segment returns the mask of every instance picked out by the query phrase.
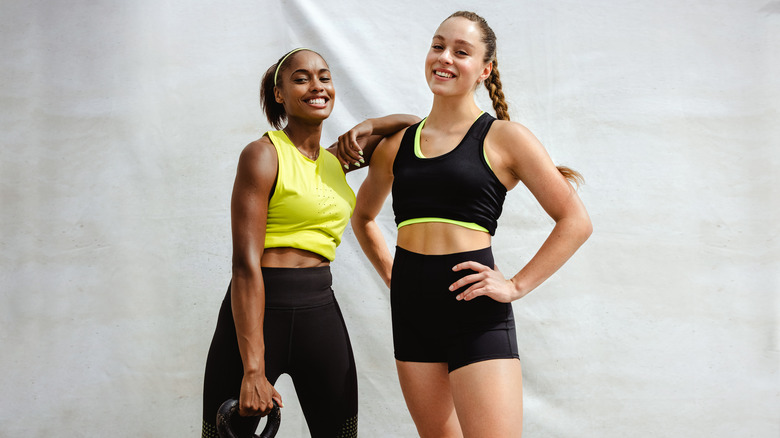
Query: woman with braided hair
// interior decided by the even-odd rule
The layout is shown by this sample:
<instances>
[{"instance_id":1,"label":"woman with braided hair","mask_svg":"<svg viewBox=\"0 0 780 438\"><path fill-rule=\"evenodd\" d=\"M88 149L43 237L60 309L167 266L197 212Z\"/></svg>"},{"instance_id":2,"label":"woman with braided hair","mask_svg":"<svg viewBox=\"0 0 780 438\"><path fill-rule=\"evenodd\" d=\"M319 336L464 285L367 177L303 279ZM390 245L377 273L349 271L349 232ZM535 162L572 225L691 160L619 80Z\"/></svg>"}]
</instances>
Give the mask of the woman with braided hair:
<instances>
[{"instance_id":1,"label":"woman with braided hair","mask_svg":"<svg viewBox=\"0 0 780 438\"><path fill-rule=\"evenodd\" d=\"M426 80L435 97L428 118L383 140L375 150L367 177L359 191L351 225L364 251L390 289L395 357L401 386L409 410L421 437L520 437L522 429L522 378L511 302L526 295L552 275L581 246L591 233L591 220L569 180L578 182L579 174L567 168L556 168L542 145L525 126L509 121L497 67L495 35L483 18L471 12L457 12L444 20L436 31L425 62ZM556 223L548 238L525 266L508 280L495 266L490 246L506 193L522 182ZM395 256L391 255L375 219L391 190L398 232ZM476 86L484 81L499 120L480 110L474 99Z\"/></svg>"}]
</instances>

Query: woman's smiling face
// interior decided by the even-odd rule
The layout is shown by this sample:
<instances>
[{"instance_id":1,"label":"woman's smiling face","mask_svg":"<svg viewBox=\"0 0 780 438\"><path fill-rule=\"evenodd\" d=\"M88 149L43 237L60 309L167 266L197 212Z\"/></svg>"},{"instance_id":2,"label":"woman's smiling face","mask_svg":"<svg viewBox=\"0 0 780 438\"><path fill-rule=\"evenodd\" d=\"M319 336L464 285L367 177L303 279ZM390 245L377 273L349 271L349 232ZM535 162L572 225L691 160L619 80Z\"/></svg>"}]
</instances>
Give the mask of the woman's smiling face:
<instances>
[{"instance_id":1,"label":"woman's smiling face","mask_svg":"<svg viewBox=\"0 0 780 438\"><path fill-rule=\"evenodd\" d=\"M279 73L280 82L275 89L276 101L283 104L288 118L318 119L323 120L329 116L332 111L335 98L335 90L328 65L320 55L311 51L305 50L293 55Z\"/></svg>"},{"instance_id":2,"label":"woman's smiling face","mask_svg":"<svg viewBox=\"0 0 780 438\"><path fill-rule=\"evenodd\" d=\"M425 66L427 83L433 93L439 95L455 95L473 91L477 83L486 78L491 70L491 64L484 61L486 47L482 41L482 32L477 24L463 17L453 17L446 20L439 26L432 40L431 47L426 58Z\"/></svg>"}]
</instances>

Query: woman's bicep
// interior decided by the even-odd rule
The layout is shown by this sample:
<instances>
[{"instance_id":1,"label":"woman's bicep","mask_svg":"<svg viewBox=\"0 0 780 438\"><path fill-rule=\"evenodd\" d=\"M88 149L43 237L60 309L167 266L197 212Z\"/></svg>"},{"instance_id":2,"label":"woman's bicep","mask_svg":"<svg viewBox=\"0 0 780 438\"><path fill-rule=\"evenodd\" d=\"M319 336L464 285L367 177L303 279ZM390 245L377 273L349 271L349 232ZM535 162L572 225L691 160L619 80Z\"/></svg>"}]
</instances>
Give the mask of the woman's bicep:
<instances>
[{"instance_id":1,"label":"woman's bicep","mask_svg":"<svg viewBox=\"0 0 780 438\"><path fill-rule=\"evenodd\" d=\"M355 209L353 216L354 220L372 220L378 215L390 191L393 179L389 179L379 174L374 167L370 167L368 174L361 186L358 192Z\"/></svg>"},{"instance_id":2,"label":"woman's bicep","mask_svg":"<svg viewBox=\"0 0 780 438\"><path fill-rule=\"evenodd\" d=\"M581 207L581 203L574 189L564 176L560 173L541 142L526 128L521 125L513 123L503 131L501 144L508 159L506 161L511 173L526 186L547 213L556 221Z\"/></svg>"},{"instance_id":3,"label":"woman's bicep","mask_svg":"<svg viewBox=\"0 0 780 438\"><path fill-rule=\"evenodd\" d=\"M373 220L379 213L392 188L393 178L393 173L392 168L400 139L399 133L382 140L377 146L373 155L372 162L367 175L358 192L354 217L359 220Z\"/></svg>"},{"instance_id":4,"label":"woman's bicep","mask_svg":"<svg viewBox=\"0 0 780 438\"><path fill-rule=\"evenodd\" d=\"M558 170L554 165L551 166L543 164L529 176L522 179L524 183L550 217L556 221L580 212L583 206L573 186L569 182Z\"/></svg>"},{"instance_id":5,"label":"woman's bicep","mask_svg":"<svg viewBox=\"0 0 780 438\"><path fill-rule=\"evenodd\" d=\"M264 246L269 198L276 178L277 166L277 158L272 146L253 144L246 147L240 157L231 200L231 223L233 243L233 260L234 268L244 269L259 268Z\"/></svg>"}]
</instances>

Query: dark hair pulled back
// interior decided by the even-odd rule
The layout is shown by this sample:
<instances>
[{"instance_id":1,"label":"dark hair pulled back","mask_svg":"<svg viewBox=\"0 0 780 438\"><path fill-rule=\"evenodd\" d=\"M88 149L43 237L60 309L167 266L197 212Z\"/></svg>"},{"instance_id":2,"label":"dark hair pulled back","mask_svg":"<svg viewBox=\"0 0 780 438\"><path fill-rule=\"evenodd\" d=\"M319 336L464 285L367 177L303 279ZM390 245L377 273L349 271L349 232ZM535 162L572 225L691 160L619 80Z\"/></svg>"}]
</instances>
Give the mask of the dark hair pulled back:
<instances>
[{"instance_id":1,"label":"dark hair pulled back","mask_svg":"<svg viewBox=\"0 0 780 438\"><path fill-rule=\"evenodd\" d=\"M283 84L282 75L281 73L286 70L292 60L302 51L308 51L319 54L313 50L298 48L300 49L294 49L284 54L277 62L270 66L262 77L260 89L260 102L267 119L270 124L276 129L281 129L287 118L286 111L283 104L276 101L274 90L275 87Z\"/></svg>"}]
</instances>

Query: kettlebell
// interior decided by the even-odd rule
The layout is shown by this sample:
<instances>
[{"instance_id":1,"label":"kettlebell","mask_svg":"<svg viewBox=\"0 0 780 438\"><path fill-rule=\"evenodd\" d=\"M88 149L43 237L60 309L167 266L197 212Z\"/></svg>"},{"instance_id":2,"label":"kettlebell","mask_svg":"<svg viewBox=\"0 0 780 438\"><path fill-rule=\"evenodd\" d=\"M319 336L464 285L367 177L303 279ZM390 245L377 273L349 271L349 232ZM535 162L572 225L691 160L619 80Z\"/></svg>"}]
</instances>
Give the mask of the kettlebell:
<instances>
[{"instance_id":1,"label":"kettlebell","mask_svg":"<svg viewBox=\"0 0 780 438\"><path fill-rule=\"evenodd\" d=\"M236 399L227 399L220 407L217 413L217 422L216 420L217 431L220 438L237 438L235 433L232 429L233 419L239 415L239 401ZM271 411L267 416L267 421L265 426L260 435L253 435L254 438L271 438L275 437L279 429L281 421L281 414L280 409L275 399L273 402L274 405Z\"/></svg>"}]
</instances>

